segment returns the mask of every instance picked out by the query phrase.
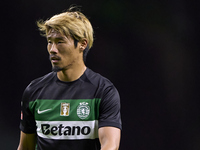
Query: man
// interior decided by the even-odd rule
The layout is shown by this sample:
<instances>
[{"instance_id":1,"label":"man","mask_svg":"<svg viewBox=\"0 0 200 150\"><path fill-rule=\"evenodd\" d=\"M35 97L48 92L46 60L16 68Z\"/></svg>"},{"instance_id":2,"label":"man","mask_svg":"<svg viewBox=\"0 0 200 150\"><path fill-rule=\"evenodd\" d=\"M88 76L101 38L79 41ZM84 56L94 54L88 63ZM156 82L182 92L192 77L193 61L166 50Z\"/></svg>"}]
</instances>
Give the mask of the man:
<instances>
[{"instance_id":1,"label":"man","mask_svg":"<svg viewBox=\"0 0 200 150\"><path fill-rule=\"evenodd\" d=\"M84 63L87 53L92 46L93 42L93 29L88 19L79 11L73 11L70 8L68 11L54 16L48 20L37 22L39 29L47 39L48 44L47 48L52 66L52 72L31 82L24 92L22 100L22 113L20 127L21 131L20 142L17 150L32 150L36 149L41 150L108 150L116 150L119 148L121 129L120 106L120 100L118 92L112 83L107 79L87 68Z\"/></svg>"}]
</instances>

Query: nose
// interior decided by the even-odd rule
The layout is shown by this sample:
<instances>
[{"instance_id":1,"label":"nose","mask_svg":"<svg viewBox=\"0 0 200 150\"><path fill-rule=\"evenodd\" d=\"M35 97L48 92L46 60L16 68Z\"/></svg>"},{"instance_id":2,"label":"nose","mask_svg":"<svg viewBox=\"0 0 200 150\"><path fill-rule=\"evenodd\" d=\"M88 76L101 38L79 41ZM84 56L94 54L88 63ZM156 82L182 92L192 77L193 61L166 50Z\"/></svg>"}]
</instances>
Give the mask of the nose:
<instances>
[{"instance_id":1,"label":"nose","mask_svg":"<svg viewBox=\"0 0 200 150\"><path fill-rule=\"evenodd\" d=\"M57 47L55 43L52 43L49 48L49 52L53 54L59 53L58 52L58 51Z\"/></svg>"}]
</instances>

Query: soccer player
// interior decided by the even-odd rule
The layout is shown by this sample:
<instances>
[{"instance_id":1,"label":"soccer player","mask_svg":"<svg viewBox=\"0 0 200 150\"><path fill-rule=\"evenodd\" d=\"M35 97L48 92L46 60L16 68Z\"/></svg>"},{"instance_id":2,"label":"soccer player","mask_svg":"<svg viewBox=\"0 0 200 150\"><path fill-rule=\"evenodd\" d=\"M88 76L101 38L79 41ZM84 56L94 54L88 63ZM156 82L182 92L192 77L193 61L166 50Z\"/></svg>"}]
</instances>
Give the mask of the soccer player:
<instances>
[{"instance_id":1,"label":"soccer player","mask_svg":"<svg viewBox=\"0 0 200 150\"><path fill-rule=\"evenodd\" d=\"M117 150L119 147L121 132L120 100L118 92L114 85L106 78L86 67L85 62L86 56L93 43L93 29L90 22L82 12L70 8L68 11L56 15L45 21L39 20L37 24L40 30L47 40L47 48L52 66L52 72L32 81L27 87L24 92L22 100L22 112L20 125L21 135L18 150L94 150Z\"/></svg>"}]
</instances>

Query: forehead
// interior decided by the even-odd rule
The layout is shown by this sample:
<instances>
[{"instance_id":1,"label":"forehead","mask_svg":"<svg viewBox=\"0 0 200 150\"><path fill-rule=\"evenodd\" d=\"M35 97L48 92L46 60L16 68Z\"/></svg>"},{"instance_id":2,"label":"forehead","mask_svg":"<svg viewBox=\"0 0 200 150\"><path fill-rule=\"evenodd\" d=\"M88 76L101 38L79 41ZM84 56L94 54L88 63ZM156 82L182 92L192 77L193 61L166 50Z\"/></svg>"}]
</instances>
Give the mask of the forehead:
<instances>
[{"instance_id":1,"label":"forehead","mask_svg":"<svg viewBox=\"0 0 200 150\"><path fill-rule=\"evenodd\" d=\"M48 39L53 38L58 39L56 38L63 39L70 39L70 36L66 36L63 34L53 29L49 30L49 31L46 37Z\"/></svg>"},{"instance_id":2,"label":"forehead","mask_svg":"<svg viewBox=\"0 0 200 150\"><path fill-rule=\"evenodd\" d=\"M62 39L68 38L66 36L57 31L53 29L49 30L49 31L46 37L48 38L46 39L53 38L64 38Z\"/></svg>"}]
</instances>

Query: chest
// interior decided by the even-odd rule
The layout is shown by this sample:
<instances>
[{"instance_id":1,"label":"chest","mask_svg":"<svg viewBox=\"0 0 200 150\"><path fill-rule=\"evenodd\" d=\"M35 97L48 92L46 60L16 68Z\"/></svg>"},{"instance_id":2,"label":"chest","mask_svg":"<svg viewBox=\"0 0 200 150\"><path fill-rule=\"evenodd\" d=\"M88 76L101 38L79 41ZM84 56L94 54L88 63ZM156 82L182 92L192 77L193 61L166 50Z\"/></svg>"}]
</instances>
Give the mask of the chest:
<instances>
[{"instance_id":1,"label":"chest","mask_svg":"<svg viewBox=\"0 0 200 150\"><path fill-rule=\"evenodd\" d=\"M44 86L42 87L44 88L39 89L35 95L34 99L88 99L99 98L101 97L100 92L100 87L96 86L91 85L93 84L78 82L71 84L63 84L55 82L52 83Z\"/></svg>"},{"instance_id":2,"label":"chest","mask_svg":"<svg viewBox=\"0 0 200 150\"><path fill-rule=\"evenodd\" d=\"M46 85L35 94L34 101L31 102L29 106L30 110L31 110L35 117L35 120L58 121L83 121L94 120L98 118L99 112L99 107L101 99L101 98L98 93L99 89L90 84L84 84L80 82L73 84L67 85L59 84L55 82L55 83L50 84Z\"/></svg>"}]
</instances>

